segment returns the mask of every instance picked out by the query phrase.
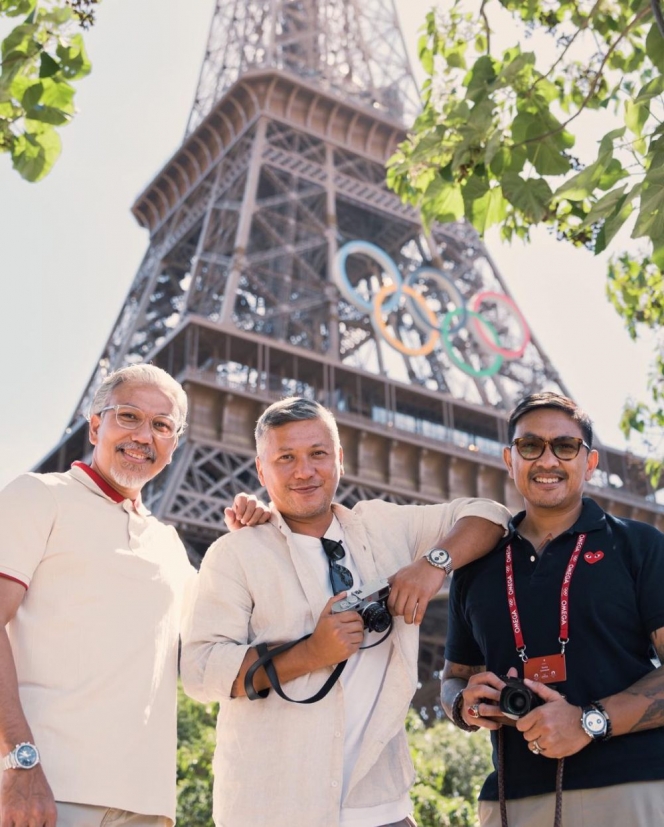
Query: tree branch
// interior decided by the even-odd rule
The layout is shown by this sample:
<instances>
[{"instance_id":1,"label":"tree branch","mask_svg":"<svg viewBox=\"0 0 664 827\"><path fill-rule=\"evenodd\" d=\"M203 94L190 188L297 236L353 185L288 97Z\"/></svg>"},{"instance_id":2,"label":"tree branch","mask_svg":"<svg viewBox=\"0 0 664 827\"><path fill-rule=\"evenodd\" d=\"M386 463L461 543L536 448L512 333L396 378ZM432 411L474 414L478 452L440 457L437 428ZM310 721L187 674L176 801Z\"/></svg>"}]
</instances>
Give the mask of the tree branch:
<instances>
[{"instance_id":1,"label":"tree branch","mask_svg":"<svg viewBox=\"0 0 664 827\"><path fill-rule=\"evenodd\" d=\"M491 32L488 17L485 9L486 5L489 0L482 0L480 11L479 13L483 20L486 35L487 47L486 51L487 55L490 55L490 44ZM652 0L652 2L656 2L656 0Z\"/></svg>"},{"instance_id":2,"label":"tree branch","mask_svg":"<svg viewBox=\"0 0 664 827\"><path fill-rule=\"evenodd\" d=\"M596 0L595 4L589 12L584 23L580 25L560 54L546 73L537 79L533 84L531 90L542 80L547 79L563 59L565 55L580 34L587 29L593 16L600 6L603 0ZM651 0L652 3L657 2L657 0Z\"/></svg>"},{"instance_id":3,"label":"tree branch","mask_svg":"<svg viewBox=\"0 0 664 827\"><path fill-rule=\"evenodd\" d=\"M664 38L664 16L661 5L661 0L650 0L650 3L655 20L657 24L660 33Z\"/></svg>"},{"instance_id":4,"label":"tree branch","mask_svg":"<svg viewBox=\"0 0 664 827\"><path fill-rule=\"evenodd\" d=\"M537 142L543 139L559 133L563 130L582 113L590 101L596 89L605 67L610 57L616 49L618 45L633 28L651 11L651 7L646 7L640 11L609 48L604 56L591 85L586 95L578 109L575 113L557 127L543 134L523 141L514 145L515 147ZM659 0L651 0L651 2L659 2Z\"/></svg>"}]
</instances>

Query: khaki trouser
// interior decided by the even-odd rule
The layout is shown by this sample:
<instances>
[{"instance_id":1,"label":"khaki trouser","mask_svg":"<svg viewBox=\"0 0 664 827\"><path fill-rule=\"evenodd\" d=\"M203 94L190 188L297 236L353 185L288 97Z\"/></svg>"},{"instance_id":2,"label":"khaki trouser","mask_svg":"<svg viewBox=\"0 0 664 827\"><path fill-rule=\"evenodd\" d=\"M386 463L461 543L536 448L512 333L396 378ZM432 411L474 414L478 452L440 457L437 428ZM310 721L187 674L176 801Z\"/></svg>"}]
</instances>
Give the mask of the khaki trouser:
<instances>
[{"instance_id":1,"label":"khaki trouser","mask_svg":"<svg viewBox=\"0 0 664 827\"><path fill-rule=\"evenodd\" d=\"M56 802L58 814L57 827L172 827L172 821L166 817L138 814L116 809L64 802Z\"/></svg>"},{"instance_id":2,"label":"khaki trouser","mask_svg":"<svg viewBox=\"0 0 664 827\"><path fill-rule=\"evenodd\" d=\"M563 827L653 827L664 824L664 781L631 783L590 789L564 791L562 795L563 808L562 817ZM555 811L555 793L507 801L508 827L553 827ZM493 801L480 801L478 812L481 827L501 827L499 802Z\"/></svg>"}]
</instances>

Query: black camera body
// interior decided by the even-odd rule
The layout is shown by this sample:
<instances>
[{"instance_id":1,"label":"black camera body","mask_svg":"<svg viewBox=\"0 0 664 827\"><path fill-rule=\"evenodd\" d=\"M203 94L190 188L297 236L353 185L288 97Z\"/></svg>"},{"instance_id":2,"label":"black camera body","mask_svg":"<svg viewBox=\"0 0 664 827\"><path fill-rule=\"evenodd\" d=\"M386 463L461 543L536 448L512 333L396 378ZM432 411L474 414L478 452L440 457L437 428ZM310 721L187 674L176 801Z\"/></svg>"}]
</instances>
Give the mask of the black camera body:
<instances>
[{"instance_id":1,"label":"black camera body","mask_svg":"<svg viewBox=\"0 0 664 827\"><path fill-rule=\"evenodd\" d=\"M526 715L533 709L543 704L542 699L528 688L521 679L501 676L506 685L502 690L499 701L499 707L501 712L506 716L514 720L517 720Z\"/></svg>"},{"instance_id":2,"label":"black camera body","mask_svg":"<svg viewBox=\"0 0 664 827\"><path fill-rule=\"evenodd\" d=\"M386 602L390 592L390 586L386 579L381 579L364 584L349 592L345 598L332 604L332 613L338 613L350 610L358 611L363 620L365 629L380 633L386 631L392 623L392 617L387 607Z\"/></svg>"}]
</instances>

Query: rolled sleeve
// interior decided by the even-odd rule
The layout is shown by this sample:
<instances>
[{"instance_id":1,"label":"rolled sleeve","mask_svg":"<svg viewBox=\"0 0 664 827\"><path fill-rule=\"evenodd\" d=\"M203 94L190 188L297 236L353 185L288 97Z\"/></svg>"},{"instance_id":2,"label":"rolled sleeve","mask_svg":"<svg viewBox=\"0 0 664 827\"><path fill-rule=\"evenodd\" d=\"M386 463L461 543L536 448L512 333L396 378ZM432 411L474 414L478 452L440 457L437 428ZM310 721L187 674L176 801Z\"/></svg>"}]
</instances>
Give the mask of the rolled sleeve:
<instances>
[{"instance_id":1,"label":"rolled sleeve","mask_svg":"<svg viewBox=\"0 0 664 827\"><path fill-rule=\"evenodd\" d=\"M232 687L249 647L249 628L253 604L243 572L232 552L224 547L224 537L209 549L203 561L199 574L188 598L184 614L182 634L181 675L185 693L202 702L211 702L231 697Z\"/></svg>"}]
</instances>

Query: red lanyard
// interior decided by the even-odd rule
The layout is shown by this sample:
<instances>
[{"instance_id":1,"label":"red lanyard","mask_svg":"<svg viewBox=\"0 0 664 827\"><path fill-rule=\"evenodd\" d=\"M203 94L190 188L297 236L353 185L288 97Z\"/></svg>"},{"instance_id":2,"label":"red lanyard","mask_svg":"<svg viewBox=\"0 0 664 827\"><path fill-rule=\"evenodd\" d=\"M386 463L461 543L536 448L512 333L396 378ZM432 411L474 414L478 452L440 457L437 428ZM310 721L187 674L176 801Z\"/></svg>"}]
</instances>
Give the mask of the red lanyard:
<instances>
[{"instance_id":1,"label":"red lanyard","mask_svg":"<svg viewBox=\"0 0 664 827\"><path fill-rule=\"evenodd\" d=\"M572 577L586 539L586 534L580 534L566 569L561 589L560 608L560 625L559 642L561 646L561 654L564 654L565 647L569 640L569 590ZM526 648L523 636L517 604L513 566L512 548L511 544L506 547L505 558L505 567L508 605L517 651L523 663L527 662L528 658L525 653Z\"/></svg>"}]
</instances>

